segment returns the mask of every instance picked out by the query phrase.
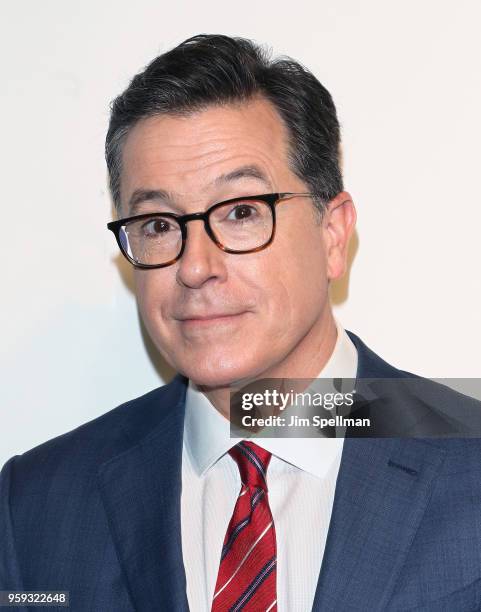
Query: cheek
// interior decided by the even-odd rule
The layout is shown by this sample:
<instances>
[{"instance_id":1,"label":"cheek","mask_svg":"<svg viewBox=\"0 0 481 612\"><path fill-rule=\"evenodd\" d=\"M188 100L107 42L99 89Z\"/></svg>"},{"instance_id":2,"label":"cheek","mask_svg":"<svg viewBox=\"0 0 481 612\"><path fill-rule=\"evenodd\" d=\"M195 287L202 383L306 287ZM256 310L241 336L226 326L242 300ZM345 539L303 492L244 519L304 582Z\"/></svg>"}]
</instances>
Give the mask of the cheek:
<instances>
[{"instance_id":1,"label":"cheek","mask_svg":"<svg viewBox=\"0 0 481 612\"><path fill-rule=\"evenodd\" d=\"M166 328L163 322L163 314L166 310L167 305L166 298L170 293L167 287L170 287L171 279L166 270L144 270L136 269L134 275L135 295L136 293L138 307L144 323L151 336L154 338L166 333Z\"/></svg>"},{"instance_id":2,"label":"cheek","mask_svg":"<svg viewBox=\"0 0 481 612\"><path fill-rule=\"evenodd\" d=\"M319 316L326 303L328 285L326 271L326 262L324 250L318 234L313 232L305 241L299 241L298 248L293 249L291 243L288 249L283 247L282 243L278 243L278 248L272 251L272 257L259 258L255 278L258 284L253 290L258 292L259 304L263 317L264 331L270 330L265 341L272 342L288 341L306 332ZM288 257L283 254L290 253Z\"/></svg>"},{"instance_id":3,"label":"cheek","mask_svg":"<svg viewBox=\"0 0 481 612\"><path fill-rule=\"evenodd\" d=\"M279 251L278 258L283 264L280 269L280 277L286 289L286 298L291 306L291 311L300 308L308 308L319 302L323 294L327 289L327 264L325 250L320 227L314 222L306 222L297 226L291 226L290 231L285 237L283 241L279 240Z\"/></svg>"},{"instance_id":4,"label":"cheek","mask_svg":"<svg viewBox=\"0 0 481 612\"><path fill-rule=\"evenodd\" d=\"M323 280L322 269L311 261L309 265L291 269L279 282L278 299L275 305L276 309L276 319L280 324L278 328L280 338L284 337L291 338L301 336L313 325L320 315L325 304L327 292L327 285Z\"/></svg>"},{"instance_id":5,"label":"cheek","mask_svg":"<svg viewBox=\"0 0 481 612\"><path fill-rule=\"evenodd\" d=\"M134 274L134 279L135 293L140 310L143 315L148 313L149 305L151 302L152 284L149 280L149 271L146 271L135 269Z\"/></svg>"}]
</instances>

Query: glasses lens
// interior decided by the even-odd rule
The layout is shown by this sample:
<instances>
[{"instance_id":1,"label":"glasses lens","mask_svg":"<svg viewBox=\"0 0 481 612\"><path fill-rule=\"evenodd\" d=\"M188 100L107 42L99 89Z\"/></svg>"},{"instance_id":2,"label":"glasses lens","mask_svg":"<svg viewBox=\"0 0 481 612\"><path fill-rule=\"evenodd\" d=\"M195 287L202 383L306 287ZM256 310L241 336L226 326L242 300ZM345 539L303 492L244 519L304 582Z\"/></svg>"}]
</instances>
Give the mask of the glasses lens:
<instances>
[{"instance_id":1,"label":"glasses lens","mask_svg":"<svg viewBox=\"0 0 481 612\"><path fill-rule=\"evenodd\" d=\"M271 208L266 202L259 200L238 200L213 209L210 216L210 225L217 239L225 248L235 251L245 251L252 250L265 245L272 238L273 224L273 218Z\"/></svg>"},{"instance_id":2,"label":"glasses lens","mask_svg":"<svg viewBox=\"0 0 481 612\"><path fill-rule=\"evenodd\" d=\"M129 222L122 226L120 232L120 241L130 258L137 263L147 265L160 265L168 262L176 258L181 250L182 242L181 228L174 219L160 215L152 215L151 217Z\"/></svg>"}]
</instances>

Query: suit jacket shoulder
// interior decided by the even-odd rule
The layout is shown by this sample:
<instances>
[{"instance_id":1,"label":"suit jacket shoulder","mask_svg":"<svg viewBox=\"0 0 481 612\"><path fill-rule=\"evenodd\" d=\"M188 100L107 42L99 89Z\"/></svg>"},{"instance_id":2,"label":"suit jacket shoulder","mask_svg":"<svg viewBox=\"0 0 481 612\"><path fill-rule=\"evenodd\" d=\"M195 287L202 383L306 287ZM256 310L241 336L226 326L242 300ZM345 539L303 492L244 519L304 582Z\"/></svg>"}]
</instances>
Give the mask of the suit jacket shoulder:
<instances>
[{"instance_id":1,"label":"suit jacket shoulder","mask_svg":"<svg viewBox=\"0 0 481 612\"><path fill-rule=\"evenodd\" d=\"M120 457L136 454L134 449L148 447L148 438L154 438L158 432L181 432L186 381L178 375L168 384L121 405L73 430L43 443L22 454L11 458L4 466L0 474L0 589L58 590L62 588L78 594L75 610L132 610L128 603L128 595L123 583L115 549L111 541L108 520L100 494L99 473ZM111 571L110 600L99 600L98 607L89 607L98 578Z\"/></svg>"},{"instance_id":2,"label":"suit jacket shoulder","mask_svg":"<svg viewBox=\"0 0 481 612\"><path fill-rule=\"evenodd\" d=\"M56 466L55 472L71 463L70 469L75 470L75 463L85 466L86 462L95 465L105 461L138 443L158 427L164 419L168 419L176 409L182 394L185 379L177 375L170 383L155 389L137 398L128 401L70 431L49 440L16 457L15 463L16 469L24 471L23 477L33 472L37 478L36 468L43 471L49 463Z\"/></svg>"}]
</instances>

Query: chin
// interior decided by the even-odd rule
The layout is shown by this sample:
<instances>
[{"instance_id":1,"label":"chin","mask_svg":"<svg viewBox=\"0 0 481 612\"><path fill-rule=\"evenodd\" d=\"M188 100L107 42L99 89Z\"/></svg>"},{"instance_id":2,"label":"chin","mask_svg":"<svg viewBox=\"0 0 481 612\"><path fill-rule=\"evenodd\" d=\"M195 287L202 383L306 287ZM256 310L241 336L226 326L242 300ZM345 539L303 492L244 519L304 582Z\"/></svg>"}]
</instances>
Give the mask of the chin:
<instances>
[{"instance_id":1,"label":"chin","mask_svg":"<svg viewBox=\"0 0 481 612\"><path fill-rule=\"evenodd\" d=\"M207 357L203 359L199 359L197 363L184 364L186 366L178 368L182 373L196 384L212 388L225 387L242 384L242 381L247 381L258 374L259 367L256 368L254 363L238 362L233 362L232 359L223 360L218 358L211 360Z\"/></svg>"}]
</instances>

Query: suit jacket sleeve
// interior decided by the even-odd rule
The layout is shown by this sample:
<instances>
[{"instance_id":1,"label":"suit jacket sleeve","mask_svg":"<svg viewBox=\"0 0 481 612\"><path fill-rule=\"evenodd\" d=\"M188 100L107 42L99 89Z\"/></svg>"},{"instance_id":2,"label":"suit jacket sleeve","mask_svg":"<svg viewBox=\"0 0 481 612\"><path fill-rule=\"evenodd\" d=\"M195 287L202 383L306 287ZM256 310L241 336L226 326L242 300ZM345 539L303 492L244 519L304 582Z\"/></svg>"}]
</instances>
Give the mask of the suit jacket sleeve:
<instances>
[{"instance_id":1,"label":"suit jacket sleeve","mask_svg":"<svg viewBox=\"0 0 481 612\"><path fill-rule=\"evenodd\" d=\"M15 538L11 513L10 500L10 494L13 468L16 457L12 457L4 466L0 473L0 590L23 590L15 543Z\"/></svg>"}]
</instances>

